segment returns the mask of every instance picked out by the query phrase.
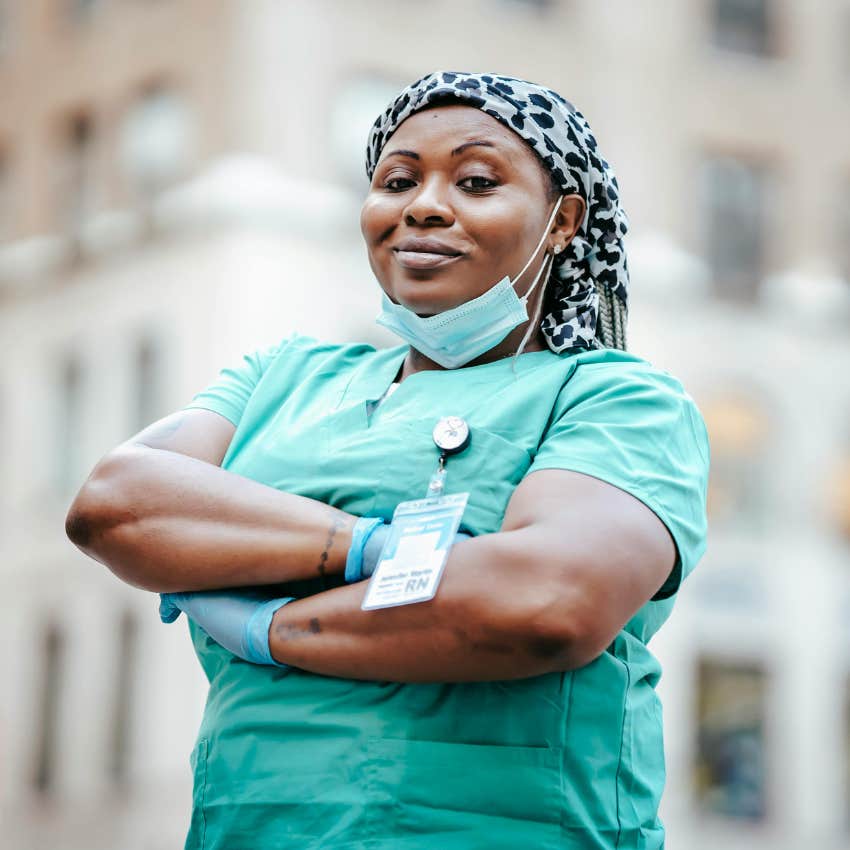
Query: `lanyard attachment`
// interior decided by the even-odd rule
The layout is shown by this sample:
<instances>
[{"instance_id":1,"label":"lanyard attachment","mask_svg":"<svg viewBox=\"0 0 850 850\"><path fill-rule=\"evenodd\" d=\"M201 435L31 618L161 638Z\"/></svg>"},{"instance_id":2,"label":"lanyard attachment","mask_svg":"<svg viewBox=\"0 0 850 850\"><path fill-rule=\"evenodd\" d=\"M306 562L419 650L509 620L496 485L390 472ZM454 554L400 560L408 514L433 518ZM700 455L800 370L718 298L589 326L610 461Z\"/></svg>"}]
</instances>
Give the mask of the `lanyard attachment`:
<instances>
[{"instance_id":1,"label":"lanyard attachment","mask_svg":"<svg viewBox=\"0 0 850 850\"><path fill-rule=\"evenodd\" d=\"M462 417L454 416L448 416L440 419L435 426L432 435L434 443L440 451L437 468L431 476L426 497L439 497L444 493L447 472L446 467L446 460L449 455L456 454L466 449L470 442L470 433L468 425Z\"/></svg>"},{"instance_id":2,"label":"lanyard attachment","mask_svg":"<svg viewBox=\"0 0 850 850\"><path fill-rule=\"evenodd\" d=\"M429 484L426 498L437 497L441 496L444 490L447 472L445 467L446 453L441 453L438 462L437 468L432 475Z\"/></svg>"}]
</instances>

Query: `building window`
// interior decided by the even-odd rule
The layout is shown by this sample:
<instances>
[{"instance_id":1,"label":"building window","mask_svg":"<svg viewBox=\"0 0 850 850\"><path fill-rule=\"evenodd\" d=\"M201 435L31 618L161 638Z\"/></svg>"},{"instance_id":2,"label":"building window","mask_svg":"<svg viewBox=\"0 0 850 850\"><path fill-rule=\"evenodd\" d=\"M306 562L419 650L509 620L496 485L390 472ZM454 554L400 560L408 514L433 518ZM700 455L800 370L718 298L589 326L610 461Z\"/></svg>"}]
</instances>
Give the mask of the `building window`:
<instances>
[{"instance_id":1,"label":"building window","mask_svg":"<svg viewBox=\"0 0 850 850\"><path fill-rule=\"evenodd\" d=\"M12 238L14 227L13 223L11 175L11 170L8 155L0 148L0 244Z\"/></svg>"},{"instance_id":2,"label":"building window","mask_svg":"<svg viewBox=\"0 0 850 850\"><path fill-rule=\"evenodd\" d=\"M708 484L707 509L711 522L729 529L744 531L762 528L766 512L766 497L767 441L769 437L768 417L750 398L742 394L714 398L701 406L711 446L711 465Z\"/></svg>"},{"instance_id":3,"label":"building window","mask_svg":"<svg viewBox=\"0 0 850 850\"><path fill-rule=\"evenodd\" d=\"M843 740L844 774L845 822L845 827L850 830L850 677L848 677L844 689L843 722Z\"/></svg>"},{"instance_id":4,"label":"building window","mask_svg":"<svg viewBox=\"0 0 850 850\"><path fill-rule=\"evenodd\" d=\"M10 51L11 26L10 17L10 0L0 0L0 60Z\"/></svg>"},{"instance_id":5,"label":"building window","mask_svg":"<svg viewBox=\"0 0 850 850\"><path fill-rule=\"evenodd\" d=\"M767 56L773 51L773 10L769 0L712 0L712 40L715 45L726 50L758 56Z\"/></svg>"},{"instance_id":6,"label":"building window","mask_svg":"<svg viewBox=\"0 0 850 850\"><path fill-rule=\"evenodd\" d=\"M554 6L554 0L501 0L502 4L506 6L515 6L520 10L524 8L530 11L540 13L549 11Z\"/></svg>"},{"instance_id":7,"label":"building window","mask_svg":"<svg viewBox=\"0 0 850 850\"><path fill-rule=\"evenodd\" d=\"M710 157L703 161L699 176L699 187L704 249L716 293L721 297L750 304L756 300L765 268L765 237L771 185L770 173L765 165L731 157Z\"/></svg>"},{"instance_id":8,"label":"building window","mask_svg":"<svg viewBox=\"0 0 850 850\"><path fill-rule=\"evenodd\" d=\"M847 541L850 541L850 460L845 459L841 462L837 462L831 483L829 502L834 519L839 531Z\"/></svg>"},{"instance_id":9,"label":"building window","mask_svg":"<svg viewBox=\"0 0 850 850\"><path fill-rule=\"evenodd\" d=\"M702 658L697 669L697 759L695 767L695 789L700 808L709 813L749 821L761 821L766 815L766 673L759 664L731 663Z\"/></svg>"},{"instance_id":10,"label":"building window","mask_svg":"<svg viewBox=\"0 0 850 850\"><path fill-rule=\"evenodd\" d=\"M137 343L134 354L135 406L133 420L133 434L165 415L164 407L164 388L163 384L164 374L162 348L155 336L144 336Z\"/></svg>"},{"instance_id":11,"label":"building window","mask_svg":"<svg viewBox=\"0 0 850 850\"><path fill-rule=\"evenodd\" d=\"M179 92L164 84L157 84L149 87L140 94L127 111L122 130L122 162L127 179L133 191L142 199L150 197L185 174L192 156L193 136L192 119L188 103Z\"/></svg>"},{"instance_id":12,"label":"building window","mask_svg":"<svg viewBox=\"0 0 850 850\"><path fill-rule=\"evenodd\" d=\"M839 534L843 536L845 542L850 542L850 442L845 434L843 447L839 449L825 474L824 500L825 510Z\"/></svg>"},{"instance_id":13,"label":"building window","mask_svg":"<svg viewBox=\"0 0 850 850\"><path fill-rule=\"evenodd\" d=\"M37 711L33 784L36 790L47 795L55 788L58 744L59 740L60 702L64 664L63 660L65 645L64 636L55 624L50 624L45 631L41 648L41 663Z\"/></svg>"},{"instance_id":14,"label":"building window","mask_svg":"<svg viewBox=\"0 0 850 850\"><path fill-rule=\"evenodd\" d=\"M129 773L132 727L132 712L135 696L134 691L136 667L138 659L138 624L134 615L129 611L125 611L119 623L117 661L110 733L108 773L113 782L119 785L126 783Z\"/></svg>"},{"instance_id":15,"label":"building window","mask_svg":"<svg viewBox=\"0 0 850 850\"><path fill-rule=\"evenodd\" d=\"M62 142L62 151L60 156L57 193L59 226L63 233L77 236L87 217L94 211L96 199L95 148L95 131L93 118L88 113L78 113L70 118L65 127Z\"/></svg>"},{"instance_id":16,"label":"building window","mask_svg":"<svg viewBox=\"0 0 850 850\"><path fill-rule=\"evenodd\" d=\"M72 354L65 359L60 368L58 395L58 414L55 420L57 431L57 451L56 468L57 490L62 499L71 495L82 485L82 470L81 466L83 429L83 371L81 361L77 355Z\"/></svg>"},{"instance_id":17,"label":"building window","mask_svg":"<svg viewBox=\"0 0 850 850\"><path fill-rule=\"evenodd\" d=\"M84 24L89 22L101 9L106 0L62 0L65 4L67 17L75 24Z\"/></svg>"},{"instance_id":18,"label":"building window","mask_svg":"<svg viewBox=\"0 0 850 850\"><path fill-rule=\"evenodd\" d=\"M330 130L331 152L341 179L352 187L365 192L368 185L363 156L363 148L373 123L406 84L396 79L389 79L377 74L360 74L343 81L330 110Z\"/></svg>"},{"instance_id":19,"label":"building window","mask_svg":"<svg viewBox=\"0 0 850 850\"><path fill-rule=\"evenodd\" d=\"M844 686L843 719L843 762L845 811L845 819L844 824L846 829L850 829L850 679L849 677Z\"/></svg>"},{"instance_id":20,"label":"building window","mask_svg":"<svg viewBox=\"0 0 850 850\"><path fill-rule=\"evenodd\" d=\"M838 242L837 249L839 257L839 269L845 281L850 285L850 177L846 177L843 181L843 191L839 193L839 206L837 218L838 222ZM850 32L848 32L848 44L850 44ZM850 54L850 48L847 53Z\"/></svg>"}]
</instances>

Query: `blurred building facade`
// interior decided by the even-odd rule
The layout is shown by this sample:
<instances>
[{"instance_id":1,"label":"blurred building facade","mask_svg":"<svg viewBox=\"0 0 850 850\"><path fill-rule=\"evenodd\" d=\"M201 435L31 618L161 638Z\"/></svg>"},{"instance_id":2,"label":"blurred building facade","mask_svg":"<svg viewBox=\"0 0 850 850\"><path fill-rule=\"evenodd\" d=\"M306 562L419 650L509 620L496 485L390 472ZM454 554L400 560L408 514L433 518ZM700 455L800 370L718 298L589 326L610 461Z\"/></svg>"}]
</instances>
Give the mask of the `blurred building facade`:
<instances>
[{"instance_id":1,"label":"blurred building facade","mask_svg":"<svg viewBox=\"0 0 850 850\"><path fill-rule=\"evenodd\" d=\"M188 755L201 714L206 686L182 626L162 627L153 595L128 587L78 553L64 537L63 520L71 497L98 458L151 421L182 406L229 361L296 330L327 338L393 343L373 325L378 296L358 229L366 132L371 121L400 87L434 68L487 69L540 81L563 93L583 111L617 174L632 223L630 349L679 377L703 409L712 441L709 550L652 646L662 663L669 782L662 809L671 847L850 847L850 551L850 383L850 3L845 0L648 0L640 4L601 0L435 0L426 8L410 2L230 0L0 0L0 476L0 568L7 591L0 602L0 675L0 832L13 848L171 848L182 844L192 797Z\"/></svg>"}]
</instances>

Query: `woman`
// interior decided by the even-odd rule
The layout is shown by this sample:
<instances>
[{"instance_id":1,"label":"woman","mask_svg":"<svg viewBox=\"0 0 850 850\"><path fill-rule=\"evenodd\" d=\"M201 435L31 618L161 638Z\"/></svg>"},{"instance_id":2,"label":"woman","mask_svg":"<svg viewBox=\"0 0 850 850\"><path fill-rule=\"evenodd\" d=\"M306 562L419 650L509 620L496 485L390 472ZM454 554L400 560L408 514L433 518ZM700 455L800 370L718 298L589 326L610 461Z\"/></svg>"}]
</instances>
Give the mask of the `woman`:
<instances>
[{"instance_id":1,"label":"woman","mask_svg":"<svg viewBox=\"0 0 850 850\"><path fill-rule=\"evenodd\" d=\"M169 621L184 611L211 689L192 762L196 778L188 848L658 848L665 836L657 812L664 779L661 709L654 689L661 669L645 644L670 614L676 590L704 552L708 444L700 413L677 379L624 350L628 279L617 183L581 113L553 91L521 80L489 74L436 72L403 90L373 125L366 155L371 186L360 217L370 263L383 292L382 321L406 342L395 348L329 344L296 335L228 370L185 409L151 426L99 462L68 514L68 536L126 581L163 594L161 613ZM470 494L436 594L428 601L370 610L360 608L398 503L423 497L434 472L444 464L446 494ZM441 460L433 428L445 416L459 416L469 428L469 446Z\"/></svg>"}]
</instances>

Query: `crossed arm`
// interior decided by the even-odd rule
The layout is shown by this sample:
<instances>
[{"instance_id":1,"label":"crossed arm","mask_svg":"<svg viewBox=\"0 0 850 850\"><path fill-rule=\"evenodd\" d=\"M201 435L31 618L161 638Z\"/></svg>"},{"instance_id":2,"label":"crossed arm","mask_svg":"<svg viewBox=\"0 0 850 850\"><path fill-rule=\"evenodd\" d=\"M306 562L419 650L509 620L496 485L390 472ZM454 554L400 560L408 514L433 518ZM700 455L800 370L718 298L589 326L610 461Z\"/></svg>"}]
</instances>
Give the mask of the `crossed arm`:
<instances>
[{"instance_id":1,"label":"crossed arm","mask_svg":"<svg viewBox=\"0 0 850 850\"><path fill-rule=\"evenodd\" d=\"M269 634L274 659L317 673L342 677L404 682L493 680L519 678L583 666L599 655L636 611L658 590L674 566L675 546L664 524L640 500L598 479L566 470L540 470L526 477L513 492L500 532L458 542L451 550L438 594L429 602L374 611L360 610L365 582L343 586L289 603L276 612ZM165 417L106 455L96 466L70 508L66 523L67 536L83 551L130 584L155 592L186 591L269 584L343 573L355 516L313 500L283 492L219 468L235 429L227 419L207 410L186 410Z\"/></svg>"}]
</instances>

